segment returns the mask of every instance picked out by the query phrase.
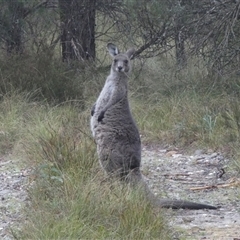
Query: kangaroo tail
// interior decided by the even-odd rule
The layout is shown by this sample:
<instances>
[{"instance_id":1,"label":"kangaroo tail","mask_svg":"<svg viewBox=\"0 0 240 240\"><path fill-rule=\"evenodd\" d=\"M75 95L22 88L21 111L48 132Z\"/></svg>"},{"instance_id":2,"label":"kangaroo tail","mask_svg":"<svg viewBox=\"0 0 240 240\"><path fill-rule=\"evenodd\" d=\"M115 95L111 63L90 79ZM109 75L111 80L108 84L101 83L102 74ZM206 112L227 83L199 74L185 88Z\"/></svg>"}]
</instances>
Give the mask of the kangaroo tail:
<instances>
[{"instance_id":1,"label":"kangaroo tail","mask_svg":"<svg viewBox=\"0 0 240 240\"><path fill-rule=\"evenodd\" d=\"M147 198L154 206L163 208L182 209L200 210L201 209L217 209L220 207L217 207L205 204L197 203L189 201L181 200L161 199L157 198L149 188L146 182L145 182L141 173L139 170L135 170L137 171L132 171L130 175L128 175L128 182L129 182L134 185L140 187L146 195Z\"/></svg>"},{"instance_id":2,"label":"kangaroo tail","mask_svg":"<svg viewBox=\"0 0 240 240\"><path fill-rule=\"evenodd\" d=\"M159 199L159 200L154 203L156 204L163 208L181 209L189 209L194 210L207 209L211 209L215 210L219 208L211 205L199 203L191 202L192 201L179 200L161 199Z\"/></svg>"},{"instance_id":3,"label":"kangaroo tail","mask_svg":"<svg viewBox=\"0 0 240 240\"><path fill-rule=\"evenodd\" d=\"M203 209L210 209L215 210L219 208L211 205L199 203L183 200L162 199L157 198L157 196L156 196L149 190L147 193L148 198L153 205L157 207L165 208L180 209L198 210Z\"/></svg>"}]
</instances>

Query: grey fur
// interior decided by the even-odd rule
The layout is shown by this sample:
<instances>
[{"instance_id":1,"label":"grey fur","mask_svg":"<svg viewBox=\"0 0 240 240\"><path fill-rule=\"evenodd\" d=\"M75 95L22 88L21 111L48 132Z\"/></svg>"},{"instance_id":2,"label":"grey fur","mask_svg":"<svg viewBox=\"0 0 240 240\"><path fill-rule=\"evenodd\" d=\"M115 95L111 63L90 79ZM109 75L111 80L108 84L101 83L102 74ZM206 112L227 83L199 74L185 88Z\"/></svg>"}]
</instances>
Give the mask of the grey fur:
<instances>
[{"instance_id":1,"label":"grey fur","mask_svg":"<svg viewBox=\"0 0 240 240\"><path fill-rule=\"evenodd\" d=\"M101 165L108 175L114 176L128 182L134 186L139 186L143 188L149 200L156 206L172 208L204 209L202 208L215 209L217 208L209 205L201 204L180 200L160 200L150 191L140 172L141 156L141 142L139 132L130 110L128 98L128 79L131 68L130 60L134 54L135 50L131 48L127 52L122 54L114 44L110 43L106 46L113 59L110 74L107 78L104 86L96 102L91 109L91 131L97 145L97 151L99 159Z\"/></svg>"}]
</instances>

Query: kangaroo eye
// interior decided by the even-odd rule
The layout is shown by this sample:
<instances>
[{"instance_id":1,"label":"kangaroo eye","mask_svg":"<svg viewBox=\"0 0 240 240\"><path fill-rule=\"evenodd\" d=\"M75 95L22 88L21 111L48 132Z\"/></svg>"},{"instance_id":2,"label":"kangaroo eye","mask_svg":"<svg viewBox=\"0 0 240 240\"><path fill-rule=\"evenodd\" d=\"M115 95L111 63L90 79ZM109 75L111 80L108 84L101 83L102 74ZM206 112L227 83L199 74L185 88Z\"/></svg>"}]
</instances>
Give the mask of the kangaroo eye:
<instances>
[{"instance_id":1,"label":"kangaroo eye","mask_svg":"<svg viewBox=\"0 0 240 240\"><path fill-rule=\"evenodd\" d=\"M114 63L117 63L117 59L114 59Z\"/></svg>"},{"instance_id":2,"label":"kangaroo eye","mask_svg":"<svg viewBox=\"0 0 240 240\"><path fill-rule=\"evenodd\" d=\"M124 63L127 64L128 64L128 60L124 60Z\"/></svg>"}]
</instances>

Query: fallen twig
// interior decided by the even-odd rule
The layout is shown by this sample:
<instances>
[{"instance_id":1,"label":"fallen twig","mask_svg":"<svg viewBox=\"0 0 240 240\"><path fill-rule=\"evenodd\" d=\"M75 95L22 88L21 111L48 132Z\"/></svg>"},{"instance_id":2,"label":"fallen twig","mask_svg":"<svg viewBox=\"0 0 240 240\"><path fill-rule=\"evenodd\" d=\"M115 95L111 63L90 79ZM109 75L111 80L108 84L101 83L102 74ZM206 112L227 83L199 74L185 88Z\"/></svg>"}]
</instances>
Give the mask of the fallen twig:
<instances>
[{"instance_id":1,"label":"fallen twig","mask_svg":"<svg viewBox=\"0 0 240 240\"><path fill-rule=\"evenodd\" d=\"M215 188L219 188L234 187L240 186L240 179L232 178L234 179L230 179L229 183L223 184L211 185L207 186L195 187L190 188L190 190L202 190Z\"/></svg>"}]
</instances>

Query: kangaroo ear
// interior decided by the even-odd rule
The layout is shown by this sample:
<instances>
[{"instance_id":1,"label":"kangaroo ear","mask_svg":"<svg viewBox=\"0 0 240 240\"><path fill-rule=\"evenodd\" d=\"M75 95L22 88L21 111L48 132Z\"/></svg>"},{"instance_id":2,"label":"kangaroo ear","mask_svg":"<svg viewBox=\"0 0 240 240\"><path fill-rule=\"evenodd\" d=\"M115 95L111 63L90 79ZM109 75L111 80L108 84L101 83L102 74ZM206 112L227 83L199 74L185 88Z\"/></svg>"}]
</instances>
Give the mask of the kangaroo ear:
<instances>
[{"instance_id":1,"label":"kangaroo ear","mask_svg":"<svg viewBox=\"0 0 240 240\"><path fill-rule=\"evenodd\" d=\"M135 49L134 48L130 48L132 49L127 50L126 55L128 56L130 60L134 58Z\"/></svg>"},{"instance_id":2,"label":"kangaroo ear","mask_svg":"<svg viewBox=\"0 0 240 240\"><path fill-rule=\"evenodd\" d=\"M108 51L111 56L113 57L119 54L120 53L117 47L112 43L108 43L107 46Z\"/></svg>"}]
</instances>

